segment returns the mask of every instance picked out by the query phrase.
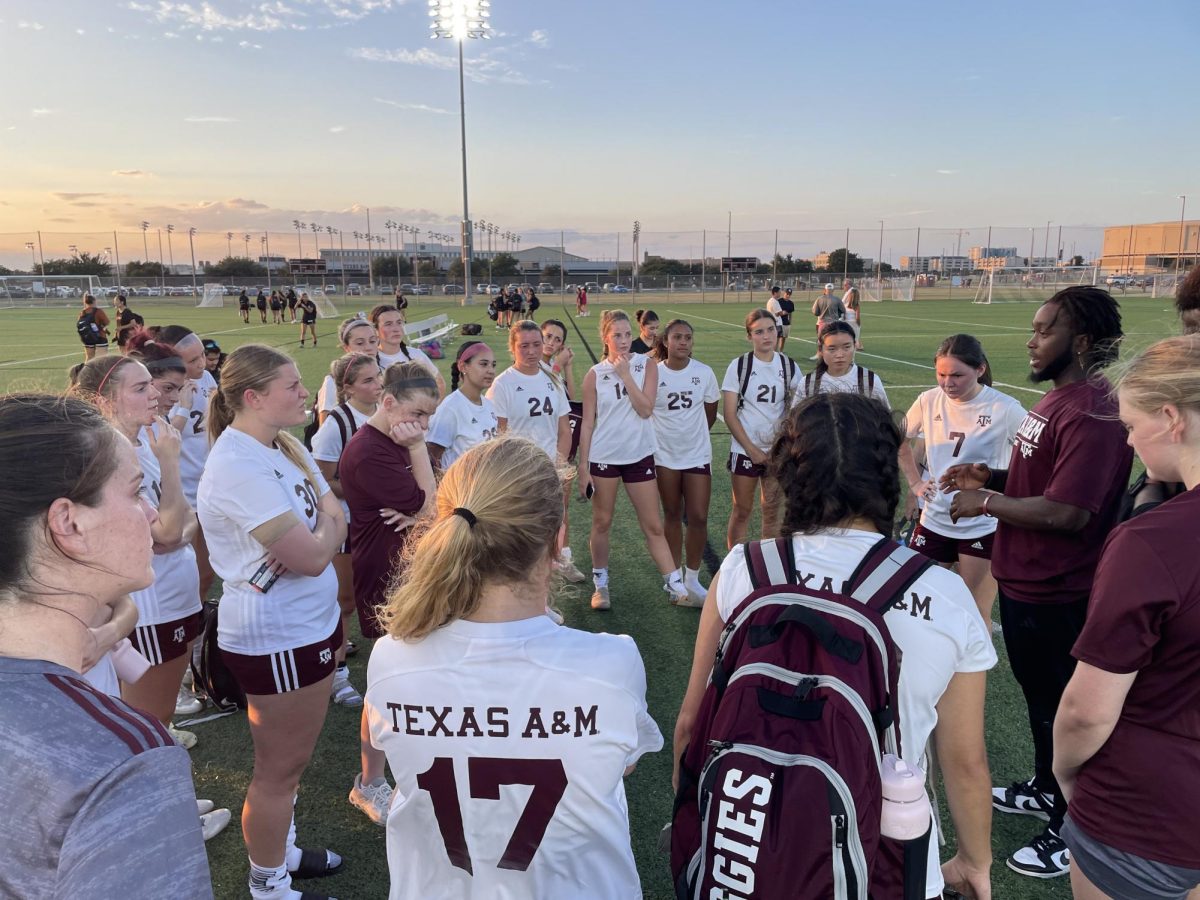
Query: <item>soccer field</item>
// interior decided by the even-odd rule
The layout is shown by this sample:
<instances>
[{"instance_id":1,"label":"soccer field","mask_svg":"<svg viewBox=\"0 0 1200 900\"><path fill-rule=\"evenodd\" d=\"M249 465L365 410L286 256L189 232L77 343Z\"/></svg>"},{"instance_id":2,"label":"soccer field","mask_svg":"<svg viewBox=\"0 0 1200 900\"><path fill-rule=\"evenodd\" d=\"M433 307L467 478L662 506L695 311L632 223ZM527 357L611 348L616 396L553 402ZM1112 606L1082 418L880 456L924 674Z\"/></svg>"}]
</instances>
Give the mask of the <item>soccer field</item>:
<instances>
[{"instance_id":1,"label":"soccer field","mask_svg":"<svg viewBox=\"0 0 1200 900\"><path fill-rule=\"evenodd\" d=\"M699 611L669 606L627 500L619 500L612 545L612 612L596 613L589 608L590 583L569 587L559 602L570 627L631 634L641 649L646 666L650 710L668 742L662 752L644 758L627 782L634 848L647 898L672 897L667 858L656 851L657 835L671 812L671 734L689 670ZM1026 344L1035 302L1002 302L998 288L992 305L973 305L967 300L864 304L861 363L880 375L895 409L904 412L918 393L934 385L932 353L944 337L961 331L979 337L992 365L997 388L1016 397L1028 409L1042 393L1028 382ZM347 861L339 876L302 886L344 899L385 897L389 884L383 832L345 800L358 767L359 710L331 706L323 734L302 784L296 820L300 845L336 849ZM247 862L237 819L253 759L246 719L240 714L194 727L200 742L192 752L197 794L235 812L228 830L207 844L217 898L245 898ZM0 309L0 390L62 390L67 367L83 357L73 326L76 309ZM264 342L293 352L309 389L315 391L337 352L336 319L319 321L320 347L298 349L299 325L243 325L235 308L195 309L190 299L134 304L149 324L182 323L219 342L226 353L243 343ZM683 295L627 297L623 309L646 306L656 311L663 323L678 316L695 328L695 356L722 376L729 360L748 349L741 321L751 307L747 302L720 304L711 292L708 303L683 302ZM1023 703L1002 651L988 691L987 738L994 783L1026 779L1032 772L1032 752ZM1014 875L1004 865L1004 857L1037 831L1036 820L996 815L993 832L995 897L1006 898L1069 898L1068 879L1043 882ZM1121 300L1127 337L1123 358L1178 330L1170 300L1131 296ZM729 479L724 469L730 439L720 420L713 430L714 467L709 543L721 557L729 508ZM458 323L479 322L502 367L507 365L506 333L497 332L480 305L462 308L437 298L422 298L408 311L411 321L445 311ZM813 348L811 320L801 299L787 351L808 371ZM588 571L588 506L571 502L571 542L579 568ZM608 304L591 302L590 317L575 321L590 347L598 352L599 311ZM580 381L591 360L579 334L569 324L569 343L577 352L576 375ZM545 296L539 318L569 318L560 295ZM368 651L365 647L351 662L353 682L364 691ZM375 298L332 298L346 315L371 307ZM448 378L448 359L439 363Z\"/></svg>"}]
</instances>

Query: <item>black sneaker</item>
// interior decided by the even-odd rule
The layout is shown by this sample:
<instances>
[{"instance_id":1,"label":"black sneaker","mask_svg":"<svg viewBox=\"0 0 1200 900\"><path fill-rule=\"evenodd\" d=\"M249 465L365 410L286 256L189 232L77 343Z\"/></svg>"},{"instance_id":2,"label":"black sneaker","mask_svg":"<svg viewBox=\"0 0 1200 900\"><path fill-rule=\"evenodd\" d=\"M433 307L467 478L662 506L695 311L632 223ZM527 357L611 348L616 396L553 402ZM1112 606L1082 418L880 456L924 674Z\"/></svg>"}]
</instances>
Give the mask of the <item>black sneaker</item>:
<instances>
[{"instance_id":1,"label":"black sneaker","mask_svg":"<svg viewBox=\"0 0 1200 900\"><path fill-rule=\"evenodd\" d=\"M1070 852L1062 838L1047 828L1043 833L1036 837L1026 846L1019 849L1007 861L1008 867L1017 873L1037 878L1048 879L1070 874Z\"/></svg>"},{"instance_id":2,"label":"black sneaker","mask_svg":"<svg viewBox=\"0 0 1200 900\"><path fill-rule=\"evenodd\" d=\"M1005 813L1031 816L1048 822L1055 800L1054 795L1037 789L1033 786L1033 779L1023 783L1014 783L1007 788L993 787L992 792L992 805L997 811Z\"/></svg>"}]
</instances>

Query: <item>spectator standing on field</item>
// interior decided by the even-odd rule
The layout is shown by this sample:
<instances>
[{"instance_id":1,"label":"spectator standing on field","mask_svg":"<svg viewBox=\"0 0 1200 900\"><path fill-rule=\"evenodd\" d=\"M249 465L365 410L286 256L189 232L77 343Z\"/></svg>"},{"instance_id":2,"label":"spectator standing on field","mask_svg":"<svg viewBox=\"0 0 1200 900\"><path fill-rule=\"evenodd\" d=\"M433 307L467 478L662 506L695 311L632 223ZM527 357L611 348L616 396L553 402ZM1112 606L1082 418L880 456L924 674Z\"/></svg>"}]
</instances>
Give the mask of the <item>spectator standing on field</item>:
<instances>
[{"instance_id":1,"label":"spectator standing on field","mask_svg":"<svg viewBox=\"0 0 1200 900\"><path fill-rule=\"evenodd\" d=\"M127 341L134 331L145 324L143 317L128 308L126 296L118 293L116 300L116 333L115 340L120 351L124 353Z\"/></svg>"},{"instance_id":2,"label":"spectator standing on field","mask_svg":"<svg viewBox=\"0 0 1200 900\"><path fill-rule=\"evenodd\" d=\"M817 317L816 330L818 336L823 326L846 319L846 308L842 300L833 294L834 283L825 283L822 294L815 300L811 310L813 316ZM819 354L814 354L810 359L815 360L819 359Z\"/></svg>"},{"instance_id":3,"label":"spectator standing on field","mask_svg":"<svg viewBox=\"0 0 1200 900\"><path fill-rule=\"evenodd\" d=\"M962 489L951 501L951 520L987 515L997 520L991 567L998 583L1001 623L1012 670L1025 696L1034 745L1035 771L1031 779L993 790L993 806L1000 812L1030 816L1048 822L1044 830L1007 859L1008 866L1018 873L1044 879L1069 873L1071 855L1061 835L1067 804L1052 770L1054 718L1076 664L1070 653L1083 628L1104 539L1117 520L1130 475L1132 456L1108 383L1099 371L1116 360L1122 332L1119 306L1109 293L1099 288L1076 286L1058 292L1036 311L1029 347L1032 381L1052 384L1052 389L1029 411L1017 432L1008 470L991 471L985 464L967 463L951 467L941 479L942 490Z\"/></svg>"},{"instance_id":4,"label":"spectator standing on field","mask_svg":"<svg viewBox=\"0 0 1200 900\"><path fill-rule=\"evenodd\" d=\"M405 312L410 304L399 286L397 286L394 293L395 307L398 311Z\"/></svg>"},{"instance_id":5,"label":"spectator standing on field","mask_svg":"<svg viewBox=\"0 0 1200 900\"><path fill-rule=\"evenodd\" d=\"M76 328L84 348L85 361L107 354L109 338L107 329L111 322L104 310L96 306L95 298L90 294L85 294L83 298L83 306L77 318Z\"/></svg>"},{"instance_id":6,"label":"spectator standing on field","mask_svg":"<svg viewBox=\"0 0 1200 900\"><path fill-rule=\"evenodd\" d=\"M848 278L843 281L844 294L842 300L843 305L846 310L846 319L853 327L855 334L855 350L860 351L864 349L861 340L861 327L862 321L860 292Z\"/></svg>"}]
</instances>

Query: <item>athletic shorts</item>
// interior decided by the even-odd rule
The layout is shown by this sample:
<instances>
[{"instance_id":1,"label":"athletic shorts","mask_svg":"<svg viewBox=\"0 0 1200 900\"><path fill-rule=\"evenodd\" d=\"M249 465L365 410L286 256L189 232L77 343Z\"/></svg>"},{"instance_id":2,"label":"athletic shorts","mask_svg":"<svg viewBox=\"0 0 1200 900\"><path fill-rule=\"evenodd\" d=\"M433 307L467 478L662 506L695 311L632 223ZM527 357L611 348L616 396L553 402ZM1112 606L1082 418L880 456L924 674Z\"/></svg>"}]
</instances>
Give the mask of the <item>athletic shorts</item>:
<instances>
[{"instance_id":1,"label":"athletic shorts","mask_svg":"<svg viewBox=\"0 0 1200 900\"><path fill-rule=\"evenodd\" d=\"M684 475L699 475L711 477L711 464L707 464L691 467L680 470L672 469L669 467L658 465L657 468L661 468L670 471L677 471Z\"/></svg>"},{"instance_id":2,"label":"athletic shorts","mask_svg":"<svg viewBox=\"0 0 1200 900\"><path fill-rule=\"evenodd\" d=\"M1106 845L1088 835L1067 814L1060 834L1069 848L1072 865L1078 866L1087 879L1108 896L1125 900L1185 900L1190 890L1200 884L1200 870L1181 867L1149 860Z\"/></svg>"},{"instance_id":3,"label":"athletic shorts","mask_svg":"<svg viewBox=\"0 0 1200 900\"><path fill-rule=\"evenodd\" d=\"M242 655L221 649L222 658L246 694L257 695L270 695L286 693L317 683L333 673L336 666L335 655L344 641L340 616L335 630L327 639L305 646L264 655Z\"/></svg>"},{"instance_id":4,"label":"athletic shorts","mask_svg":"<svg viewBox=\"0 0 1200 900\"><path fill-rule=\"evenodd\" d=\"M790 334L790 330L791 326L790 323L780 326L779 332L780 336L787 338Z\"/></svg>"},{"instance_id":5,"label":"athletic shorts","mask_svg":"<svg viewBox=\"0 0 1200 900\"><path fill-rule=\"evenodd\" d=\"M199 635L202 623L202 613L198 611L186 617L154 625L138 625L129 637L134 647L153 665L159 665L184 655L187 651L190 643Z\"/></svg>"},{"instance_id":6,"label":"athletic shorts","mask_svg":"<svg viewBox=\"0 0 1200 900\"><path fill-rule=\"evenodd\" d=\"M302 325L316 325L316 316L311 316L306 315L302 317Z\"/></svg>"},{"instance_id":7,"label":"athletic shorts","mask_svg":"<svg viewBox=\"0 0 1200 900\"><path fill-rule=\"evenodd\" d=\"M960 556L967 556L991 560L994 533L972 539L959 539L943 536L918 523L913 531L910 543L911 548L940 563L950 564L957 562Z\"/></svg>"},{"instance_id":8,"label":"athletic shorts","mask_svg":"<svg viewBox=\"0 0 1200 900\"><path fill-rule=\"evenodd\" d=\"M655 468L653 456L651 455L632 463L627 464L589 463L589 472L593 478L619 478L626 484L646 482L655 480Z\"/></svg>"},{"instance_id":9,"label":"athletic shorts","mask_svg":"<svg viewBox=\"0 0 1200 900\"><path fill-rule=\"evenodd\" d=\"M727 470L734 475L756 479L766 477L766 464L756 464L747 455L731 452L727 466Z\"/></svg>"}]
</instances>

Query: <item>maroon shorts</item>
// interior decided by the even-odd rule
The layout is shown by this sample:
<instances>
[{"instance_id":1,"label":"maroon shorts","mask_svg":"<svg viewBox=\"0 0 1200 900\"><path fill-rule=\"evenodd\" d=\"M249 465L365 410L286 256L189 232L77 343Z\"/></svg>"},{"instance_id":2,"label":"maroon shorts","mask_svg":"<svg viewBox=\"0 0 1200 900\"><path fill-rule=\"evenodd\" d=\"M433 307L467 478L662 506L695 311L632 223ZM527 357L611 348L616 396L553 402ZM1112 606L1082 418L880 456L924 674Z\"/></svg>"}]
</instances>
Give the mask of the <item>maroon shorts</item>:
<instances>
[{"instance_id":1,"label":"maroon shorts","mask_svg":"<svg viewBox=\"0 0 1200 900\"><path fill-rule=\"evenodd\" d=\"M971 539L959 539L947 537L930 530L922 524L917 524L913 531L910 542L911 548L940 563L951 564L957 562L960 556L967 556L991 560L994 532L982 537Z\"/></svg>"},{"instance_id":2,"label":"maroon shorts","mask_svg":"<svg viewBox=\"0 0 1200 900\"><path fill-rule=\"evenodd\" d=\"M684 475L699 475L711 477L711 464L703 464L705 465L686 468L687 469L677 470L664 466L657 467L670 471L677 471Z\"/></svg>"},{"instance_id":3,"label":"maroon shorts","mask_svg":"<svg viewBox=\"0 0 1200 900\"><path fill-rule=\"evenodd\" d=\"M766 464L756 464L747 455L731 452L727 466L727 470L733 475L751 478L762 478L767 476Z\"/></svg>"},{"instance_id":4,"label":"maroon shorts","mask_svg":"<svg viewBox=\"0 0 1200 900\"><path fill-rule=\"evenodd\" d=\"M264 655L243 655L221 649L222 658L247 695L270 695L286 693L317 683L333 673L336 666L335 655L343 642L341 618L329 638L306 646Z\"/></svg>"},{"instance_id":5,"label":"maroon shorts","mask_svg":"<svg viewBox=\"0 0 1200 900\"><path fill-rule=\"evenodd\" d=\"M655 466L652 454L632 463L626 464L590 463L589 468L590 475L594 478L619 478L626 484L646 482L655 480Z\"/></svg>"},{"instance_id":6,"label":"maroon shorts","mask_svg":"<svg viewBox=\"0 0 1200 900\"><path fill-rule=\"evenodd\" d=\"M138 625L129 636L132 645L153 665L159 665L184 655L188 650L189 645L199 634L202 622L202 613L198 611L183 618L155 625Z\"/></svg>"}]
</instances>

